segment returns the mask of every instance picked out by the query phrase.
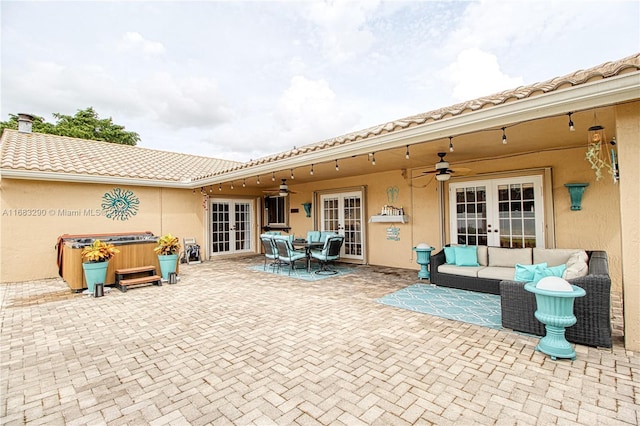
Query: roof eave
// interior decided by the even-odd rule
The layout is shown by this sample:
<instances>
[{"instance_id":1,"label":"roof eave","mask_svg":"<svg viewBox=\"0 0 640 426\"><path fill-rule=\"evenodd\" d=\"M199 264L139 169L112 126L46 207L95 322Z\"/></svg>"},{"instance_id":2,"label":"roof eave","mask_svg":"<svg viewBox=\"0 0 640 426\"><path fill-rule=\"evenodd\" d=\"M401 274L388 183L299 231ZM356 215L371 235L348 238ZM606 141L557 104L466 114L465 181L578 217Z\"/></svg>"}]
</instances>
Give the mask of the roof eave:
<instances>
[{"instance_id":1,"label":"roof eave","mask_svg":"<svg viewBox=\"0 0 640 426\"><path fill-rule=\"evenodd\" d=\"M380 151L443 139L449 136L457 136L542 118L621 103L639 99L640 87L640 72L635 72L579 85L501 104L484 109L473 111L411 127L361 139L356 142L349 142L326 149L293 155L289 157L245 168L225 172L197 181L199 187L222 182L250 178L254 176L326 162L347 157L367 154L374 151Z\"/></svg>"},{"instance_id":2,"label":"roof eave","mask_svg":"<svg viewBox=\"0 0 640 426\"><path fill-rule=\"evenodd\" d=\"M200 184L194 184L192 180L180 182L150 179L128 178L108 176L102 176L62 173L56 172L47 172L12 169L1 169L0 174L1 178L8 178L28 180L50 181L83 183L106 184L159 187L187 189L192 189L201 186Z\"/></svg>"}]
</instances>

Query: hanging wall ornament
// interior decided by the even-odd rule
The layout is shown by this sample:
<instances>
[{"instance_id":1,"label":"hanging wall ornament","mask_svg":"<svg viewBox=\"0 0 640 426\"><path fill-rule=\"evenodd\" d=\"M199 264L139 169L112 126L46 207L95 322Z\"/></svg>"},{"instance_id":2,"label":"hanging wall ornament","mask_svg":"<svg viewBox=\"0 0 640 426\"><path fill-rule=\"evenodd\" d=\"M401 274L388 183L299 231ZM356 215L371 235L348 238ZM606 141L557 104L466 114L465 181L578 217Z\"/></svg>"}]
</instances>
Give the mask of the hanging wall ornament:
<instances>
[{"instance_id":1,"label":"hanging wall ornament","mask_svg":"<svg viewBox=\"0 0 640 426\"><path fill-rule=\"evenodd\" d=\"M595 124L588 129L588 142L586 155L586 159L590 164L595 173L597 182L603 178L603 169L609 172L614 178L615 183L615 176L610 155L607 151L606 142L605 143L606 137L603 126ZM594 123L596 118L594 113Z\"/></svg>"}]
</instances>

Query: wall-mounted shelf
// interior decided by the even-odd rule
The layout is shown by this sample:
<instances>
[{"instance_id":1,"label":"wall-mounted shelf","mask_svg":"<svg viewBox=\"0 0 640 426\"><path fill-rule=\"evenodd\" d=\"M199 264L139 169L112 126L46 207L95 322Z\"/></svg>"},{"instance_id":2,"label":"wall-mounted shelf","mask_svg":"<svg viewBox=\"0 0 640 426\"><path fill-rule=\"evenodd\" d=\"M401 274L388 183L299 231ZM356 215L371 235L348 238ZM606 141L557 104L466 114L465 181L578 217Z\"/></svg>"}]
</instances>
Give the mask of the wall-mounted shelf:
<instances>
[{"instance_id":1,"label":"wall-mounted shelf","mask_svg":"<svg viewBox=\"0 0 640 426\"><path fill-rule=\"evenodd\" d=\"M408 215L375 215L370 217L369 222L372 223L408 223L409 219Z\"/></svg>"}]
</instances>

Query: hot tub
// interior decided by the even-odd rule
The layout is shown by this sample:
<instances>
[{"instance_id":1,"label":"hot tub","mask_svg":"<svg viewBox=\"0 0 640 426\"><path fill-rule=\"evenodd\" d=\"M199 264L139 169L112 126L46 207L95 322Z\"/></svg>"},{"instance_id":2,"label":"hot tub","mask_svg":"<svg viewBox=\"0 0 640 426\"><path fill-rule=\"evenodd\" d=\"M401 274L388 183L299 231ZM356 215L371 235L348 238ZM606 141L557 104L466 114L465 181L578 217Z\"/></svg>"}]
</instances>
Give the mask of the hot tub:
<instances>
[{"instance_id":1,"label":"hot tub","mask_svg":"<svg viewBox=\"0 0 640 426\"><path fill-rule=\"evenodd\" d=\"M72 235L65 234L58 238L58 262L59 274L72 290L78 292L87 287L82 266L82 257L81 253L83 248L93 243L96 239L113 244L121 251L109 261L105 285L115 285L115 269L130 268L142 266L155 266L159 274L160 268L157 256L153 250L156 246L159 238L150 232L135 232L128 233L94 234Z\"/></svg>"}]
</instances>

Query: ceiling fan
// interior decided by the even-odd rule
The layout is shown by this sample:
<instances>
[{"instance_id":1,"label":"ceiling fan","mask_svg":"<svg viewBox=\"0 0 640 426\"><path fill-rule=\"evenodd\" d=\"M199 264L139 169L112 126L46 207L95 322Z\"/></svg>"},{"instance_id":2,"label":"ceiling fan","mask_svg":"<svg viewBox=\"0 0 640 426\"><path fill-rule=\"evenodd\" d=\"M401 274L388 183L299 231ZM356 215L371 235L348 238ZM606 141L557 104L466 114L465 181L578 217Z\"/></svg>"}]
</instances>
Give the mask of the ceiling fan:
<instances>
[{"instance_id":1,"label":"ceiling fan","mask_svg":"<svg viewBox=\"0 0 640 426\"><path fill-rule=\"evenodd\" d=\"M278 189L268 190L264 192L274 195L285 196L286 196L291 193L295 193L292 191L290 191L285 179L281 179L281 184L280 184Z\"/></svg>"},{"instance_id":2,"label":"ceiling fan","mask_svg":"<svg viewBox=\"0 0 640 426\"><path fill-rule=\"evenodd\" d=\"M449 168L450 165L449 162L444 159L447 153L445 152L436 153L440 159L435 165L435 170L423 172L424 174L428 174L435 173L436 180L441 181L448 181L453 173L457 172ZM465 171L469 171L466 168Z\"/></svg>"}]
</instances>

